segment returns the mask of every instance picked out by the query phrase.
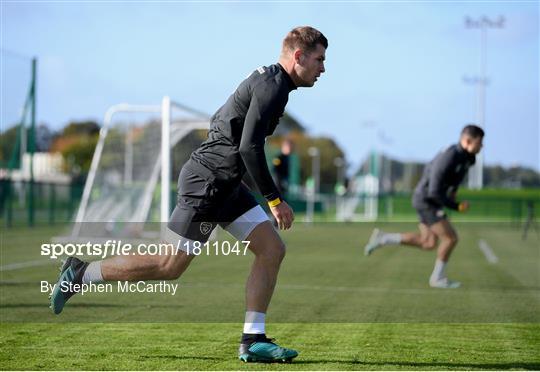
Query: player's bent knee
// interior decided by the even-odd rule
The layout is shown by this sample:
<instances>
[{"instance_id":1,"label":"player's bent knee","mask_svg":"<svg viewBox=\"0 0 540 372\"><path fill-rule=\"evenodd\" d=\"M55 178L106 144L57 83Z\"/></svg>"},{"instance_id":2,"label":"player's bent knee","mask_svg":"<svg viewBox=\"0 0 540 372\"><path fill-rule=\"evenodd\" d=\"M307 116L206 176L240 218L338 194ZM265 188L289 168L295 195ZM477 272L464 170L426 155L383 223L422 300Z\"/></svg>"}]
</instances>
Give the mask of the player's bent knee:
<instances>
[{"instance_id":1,"label":"player's bent knee","mask_svg":"<svg viewBox=\"0 0 540 372\"><path fill-rule=\"evenodd\" d=\"M179 278L185 270L185 267L180 265L169 264L162 268L162 279L165 280L175 280Z\"/></svg>"},{"instance_id":2,"label":"player's bent knee","mask_svg":"<svg viewBox=\"0 0 540 372\"><path fill-rule=\"evenodd\" d=\"M278 245L277 254L277 258L279 259L280 263L284 258L286 254L286 247L284 243L282 243Z\"/></svg>"},{"instance_id":3,"label":"player's bent knee","mask_svg":"<svg viewBox=\"0 0 540 372\"><path fill-rule=\"evenodd\" d=\"M174 280L179 278L185 269L185 265L183 265L177 260L175 256L166 255L161 257L157 262L156 268L158 273L159 279L168 280Z\"/></svg>"},{"instance_id":4,"label":"player's bent knee","mask_svg":"<svg viewBox=\"0 0 540 372\"><path fill-rule=\"evenodd\" d=\"M284 243L282 242L278 242L271 245L271 249L269 249L269 251L275 259L281 262L284 258L286 253L286 248Z\"/></svg>"},{"instance_id":5,"label":"player's bent knee","mask_svg":"<svg viewBox=\"0 0 540 372\"><path fill-rule=\"evenodd\" d=\"M178 279L181 275L183 271L179 269L175 268L170 268L172 269L167 270L163 278L163 280L174 280Z\"/></svg>"},{"instance_id":6,"label":"player's bent knee","mask_svg":"<svg viewBox=\"0 0 540 372\"><path fill-rule=\"evenodd\" d=\"M434 234L429 233L422 239L421 244L422 249L427 250L433 250L437 245L438 240L437 239L436 235Z\"/></svg>"},{"instance_id":7,"label":"player's bent knee","mask_svg":"<svg viewBox=\"0 0 540 372\"><path fill-rule=\"evenodd\" d=\"M280 241L274 241L267 243L263 250L261 251L263 258L272 261L280 263L284 259L286 252L286 248L284 243Z\"/></svg>"},{"instance_id":8,"label":"player's bent knee","mask_svg":"<svg viewBox=\"0 0 540 372\"><path fill-rule=\"evenodd\" d=\"M453 233L448 233L450 234L445 234L445 235L441 237L441 241L448 245L449 245L453 246L457 244L458 240L458 238L457 234Z\"/></svg>"},{"instance_id":9,"label":"player's bent knee","mask_svg":"<svg viewBox=\"0 0 540 372\"><path fill-rule=\"evenodd\" d=\"M456 245L458 243L459 239L457 234L453 234L449 236L449 241L452 245Z\"/></svg>"},{"instance_id":10,"label":"player's bent knee","mask_svg":"<svg viewBox=\"0 0 540 372\"><path fill-rule=\"evenodd\" d=\"M429 239L422 242L422 248L425 250L433 250L436 246L436 240L434 239Z\"/></svg>"}]
</instances>

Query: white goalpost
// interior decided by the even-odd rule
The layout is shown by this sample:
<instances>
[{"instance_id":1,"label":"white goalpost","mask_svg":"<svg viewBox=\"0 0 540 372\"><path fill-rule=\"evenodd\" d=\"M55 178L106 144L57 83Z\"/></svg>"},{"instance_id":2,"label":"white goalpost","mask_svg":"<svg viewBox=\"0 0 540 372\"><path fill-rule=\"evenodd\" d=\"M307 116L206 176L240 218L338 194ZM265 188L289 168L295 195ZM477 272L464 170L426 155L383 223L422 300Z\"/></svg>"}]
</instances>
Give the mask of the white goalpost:
<instances>
[{"instance_id":1,"label":"white goalpost","mask_svg":"<svg viewBox=\"0 0 540 372\"><path fill-rule=\"evenodd\" d=\"M205 114L173 101L167 96L162 99L161 105L143 105L121 104L110 107L106 112L81 199L71 231L63 237L56 237L55 241L97 240L121 237L130 238L139 238L147 236L145 226L148 222L167 223L171 207L171 188L172 148L179 152L182 163L198 144L189 139L193 131L209 128L209 117ZM118 117L123 117L125 121L113 120ZM136 116L139 120L127 120ZM178 167L183 165L174 163Z\"/></svg>"},{"instance_id":2,"label":"white goalpost","mask_svg":"<svg viewBox=\"0 0 540 372\"><path fill-rule=\"evenodd\" d=\"M339 221L376 221L378 217L379 178L370 174L360 176L355 179L352 186L352 195L343 200L338 210L337 219Z\"/></svg>"}]
</instances>

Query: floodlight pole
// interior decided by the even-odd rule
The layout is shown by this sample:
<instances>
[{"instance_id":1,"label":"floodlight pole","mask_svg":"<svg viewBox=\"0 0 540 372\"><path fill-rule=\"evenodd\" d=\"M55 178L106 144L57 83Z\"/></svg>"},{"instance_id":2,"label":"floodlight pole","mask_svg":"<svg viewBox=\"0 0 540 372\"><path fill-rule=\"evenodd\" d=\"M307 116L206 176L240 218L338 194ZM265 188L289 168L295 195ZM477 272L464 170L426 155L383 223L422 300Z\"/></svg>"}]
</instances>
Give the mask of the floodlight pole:
<instances>
[{"instance_id":1,"label":"floodlight pole","mask_svg":"<svg viewBox=\"0 0 540 372\"><path fill-rule=\"evenodd\" d=\"M316 197L319 191L320 179L320 150L316 147L313 146L308 149L308 153L312 158L312 175L313 185L312 190L308 190L308 195L306 215L306 222L313 223Z\"/></svg>"},{"instance_id":2,"label":"floodlight pole","mask_svg":"<svg viewBox=\"0 0 540 372\"><path fill-rule=\"evenodd\" d=\"M336 221L340 221L342 214L342 197L343 197L341 193L345 183L344 180L345 162L344 158L340 157L336 157L334 160L334 164L337 169L337 175L336 182L337 186L335 192L336 190Z\"/></svg>"},{"instance_id":3,"label":"floodlight pole","mask_svg":"<svg viewBox=\"0 0 540 372\"><path fill-rule=\"evenodd\" d=\"M474 20L468 16L465 19L465 27L469 29L480 29L481 33L480 48L480 76L471 80L465 79L466 83L474 84L478 86L477 101L477 124L485 130L485 114L486 92L486 88L488 81L486 76L487 58L487 29L490 28L494 29L498 28L500 29L504 28L505 17L501 16L495 21L490 20L487 16L483 16L478 20ZM483 174L484 152L476 155L476 164L469 171L469 178L468 187L474 189L482 189L483 185Z\"/></svg>"}]
</instances>

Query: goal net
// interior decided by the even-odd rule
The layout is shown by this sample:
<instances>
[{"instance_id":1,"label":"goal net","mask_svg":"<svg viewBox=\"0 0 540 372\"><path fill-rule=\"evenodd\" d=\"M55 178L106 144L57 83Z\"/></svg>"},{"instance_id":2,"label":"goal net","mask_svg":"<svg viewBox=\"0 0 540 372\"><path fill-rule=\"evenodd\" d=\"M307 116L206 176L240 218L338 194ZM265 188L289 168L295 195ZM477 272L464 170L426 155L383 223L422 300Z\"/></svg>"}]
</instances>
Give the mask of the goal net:
<instances>
[{"instance_id":1,"label":"goal net","mask_svg":"<svg viewBox=\"0 0 540 372\"><path fill-rule=\"evenodd\" d=\"M158 236L161 223L167 223L172 205L172 195L176 187L172 180L191 153L204 140L209 124L209 118L204 114L172 101L165 96L161 105L147 106L125 104L115 105L107 111L85 185L82 197L71 232L55 241L102 240L122 238L135 239Z\"/></svg>"}]
</instances>

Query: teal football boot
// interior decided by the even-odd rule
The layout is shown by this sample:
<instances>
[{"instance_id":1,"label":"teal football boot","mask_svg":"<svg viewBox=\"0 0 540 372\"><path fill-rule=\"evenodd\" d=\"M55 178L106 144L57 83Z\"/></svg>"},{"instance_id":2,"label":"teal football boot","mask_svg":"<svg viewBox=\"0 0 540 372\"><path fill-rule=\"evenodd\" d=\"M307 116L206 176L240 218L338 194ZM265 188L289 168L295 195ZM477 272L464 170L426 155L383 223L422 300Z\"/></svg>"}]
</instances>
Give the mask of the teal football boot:
<instances>
[{"instance_id":1,"label":"teal football boot","mask_svg":"<svg viewBox=\"0 0 540 372\"><path fill-rule=\"evenodd\" d=\"M50 307L55 314L60 314L62 311L66 303L77 291L71 289L73 284L82 284L82 279L84 272L89 264L74 257L69 257L64 263L61 268L59 278L50 297Z\"/></svg>"},{"instance_id":2,"label":"teal football boot","mask_svg":"<svg viewBox=\"0 0 540 372\"><path fill-rule=\"evenodd\" d=\"M273 342L273 339L269 339L264 336L263 337L250 344L241 343L239 350L239 359L244 362L248 363L250 362L273 363L286 363L291 362L294 358L298 356L298 352L291 349L281 347Z\"/></svg>"}]
</instances>

